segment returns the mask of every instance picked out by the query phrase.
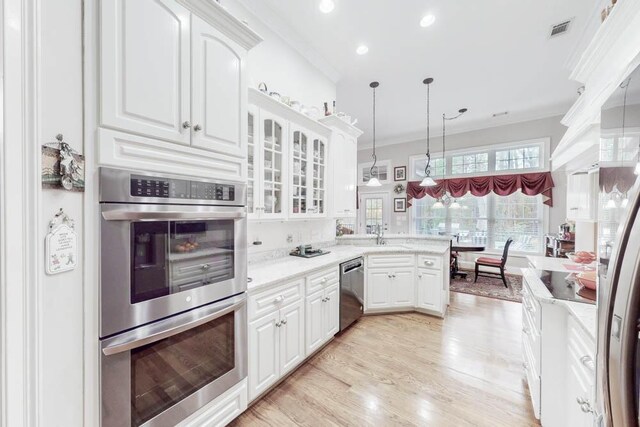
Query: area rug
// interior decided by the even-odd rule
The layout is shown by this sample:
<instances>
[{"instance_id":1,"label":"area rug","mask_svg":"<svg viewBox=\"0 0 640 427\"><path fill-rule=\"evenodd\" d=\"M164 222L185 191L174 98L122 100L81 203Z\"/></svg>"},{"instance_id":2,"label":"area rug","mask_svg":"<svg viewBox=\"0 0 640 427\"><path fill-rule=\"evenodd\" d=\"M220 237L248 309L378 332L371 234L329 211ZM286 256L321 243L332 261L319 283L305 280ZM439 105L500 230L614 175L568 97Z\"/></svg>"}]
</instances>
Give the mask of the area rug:
<instances>
[{"instance_id":1,"label":"area rug","mask_svg":"<svg viewBox=\"0 0 640 427\"><path fill-rule=\"evenodd\" d=\"M467 278L465 279L458 277L450 280L450 290L454 292L465 293L491 298L517 302L521 302L522 298L522 276L516 275L506 274L508 287L505 287L500 278L478 277L478 281L474 283L474 271L467 271Z\"/></svg>"}]
</instances>

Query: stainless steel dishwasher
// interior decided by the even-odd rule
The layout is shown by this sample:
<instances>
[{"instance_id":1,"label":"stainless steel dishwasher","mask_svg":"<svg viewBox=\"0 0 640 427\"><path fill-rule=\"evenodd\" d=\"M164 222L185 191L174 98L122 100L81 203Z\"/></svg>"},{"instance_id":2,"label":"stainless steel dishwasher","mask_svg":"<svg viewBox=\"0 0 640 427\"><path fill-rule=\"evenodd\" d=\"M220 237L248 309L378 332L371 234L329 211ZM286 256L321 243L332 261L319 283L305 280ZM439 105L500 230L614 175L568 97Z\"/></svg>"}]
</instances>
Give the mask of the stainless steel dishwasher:
<instances>
[{"instance_id":1,"label":"stainless steel dishwasher","mask_svg":"<svg viewBox=\"0 0 640 427\"><path fill-rule=\"evenodd\" d=\"M363 313L364 295L364 257L360 257L340 264L340 331L344 330L361 317Z\"/></svg>"}]
</instances>

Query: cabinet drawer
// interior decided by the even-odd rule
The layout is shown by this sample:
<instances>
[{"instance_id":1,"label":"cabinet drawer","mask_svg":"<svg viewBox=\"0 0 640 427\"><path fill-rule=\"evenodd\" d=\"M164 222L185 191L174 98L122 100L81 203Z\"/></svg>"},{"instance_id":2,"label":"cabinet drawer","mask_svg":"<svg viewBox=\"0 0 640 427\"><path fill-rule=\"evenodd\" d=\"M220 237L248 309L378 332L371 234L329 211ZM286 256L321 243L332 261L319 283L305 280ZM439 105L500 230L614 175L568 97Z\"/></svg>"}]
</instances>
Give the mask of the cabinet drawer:
<instances>
[{"instance_id":1,"label":"cabinet drawer","mask_svg":"<svg viewBox=\"0 0 640 427\"><path fill-rule=\"evenodd\" d=\"M573 316L569 316L568 321L568 362L575 367L577 373L582 381L592 387L595 382L595 344L591 338L583 331L577 321Z\"/></svg>"},{"instance_id":2,"label":"cabinet drawer","mask_svg":"<svg viewBox=\"0 0 640 427\"><path fill-rule=\"evenodd\" d=\"M541 328L541 308L539 303L533 296L528 287L526 280L523 280L522 306L523 316L527 316L530 318L532 327L536 333L540 334Z\"/></svg>"},{"instance_id":3,"label":"cabinet drawer","mask_svg":"<svg viewBox=\"0 0 640 427\"><path fill-rule=\"evenodd\" d=\"M442 257L438 256L428 255L418 255L417 262L417 266L421 268L438 269L442 269Z\"/></svg>"},{"instance_id":4,"label":"cabinet drawer","mask_svg":"<svg viewBox=\"0 0 640 427\"><path fill-rule=\"evenodd\" d=\"M388 255L381 254L377 255L369 255L367 258L367 266L371 268L404 267L413 267L415 262L415 255Z\"/></svg>"},{"instance_id":5,"label":"cabinet drawer","mask_svg":"<svg viewBox=\"0 0 640 427\"><path fill-rule=\"evenodd\" d=\"M249 320L253 320L294 302L302 298L303 294L304 279L301 278L276 288L254 295L250 295L248 299L248 316Z\"/></svg>"},{"instance_id":6,"label":"cabinet drawer","mask_svg":"<svg viewBox=\"0 0 640 427\"><path fill-rule=\"evenodd\" d=\"M535 331L528 316L524 315L523 316L522 340L524 345L528 348L531 364L538 373L541 369L541 337L539 333Z\"/></svg>"},{"instance_id":7,"label":"cabinet drawer","mask_svg":"<svg viewBox=\"0 0 640 427\"><path fill-rule=\"evenodd\" d=\"M539 372L535 367L535 363L526 342L523 342L522 348L523 356L523 365L525 372L535 417L540 420L541 410L541 384Z\"/></svg>"},{"instance_id":8,"label":"cabinet drawer","mask_svg":"<svg viewBox=\"0 0 640 427\"><path fill-rule=\"evenodd\" d=\"M323 289L328 286L340 283L339 282L339 272L337 267L333 267L331 268L314 274L307 277L306 282L306 295L310 295Z\"/></svg>"}]
</instances>

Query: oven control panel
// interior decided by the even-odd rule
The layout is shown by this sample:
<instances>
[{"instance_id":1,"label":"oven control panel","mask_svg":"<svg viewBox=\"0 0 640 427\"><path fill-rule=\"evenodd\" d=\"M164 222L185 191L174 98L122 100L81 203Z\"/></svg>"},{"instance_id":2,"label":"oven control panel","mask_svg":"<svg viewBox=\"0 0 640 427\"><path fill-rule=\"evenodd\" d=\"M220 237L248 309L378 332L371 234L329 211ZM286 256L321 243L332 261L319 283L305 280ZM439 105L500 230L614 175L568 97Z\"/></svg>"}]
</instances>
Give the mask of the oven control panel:
<instances>
[{"instance_id":1,"label":"oven control panel","mask_svg":"<svg viewBox=\"0 0 640 427\"><path fill-rule=\"evenodd\" d=\"M178 179L170 179L162 177L158 177L138 175L131 175L130 184L130 195L136 197L162 198L183 199L224 201L235 201L235 186L231 184L226 184Z\"/></svg>"}]
</instances>

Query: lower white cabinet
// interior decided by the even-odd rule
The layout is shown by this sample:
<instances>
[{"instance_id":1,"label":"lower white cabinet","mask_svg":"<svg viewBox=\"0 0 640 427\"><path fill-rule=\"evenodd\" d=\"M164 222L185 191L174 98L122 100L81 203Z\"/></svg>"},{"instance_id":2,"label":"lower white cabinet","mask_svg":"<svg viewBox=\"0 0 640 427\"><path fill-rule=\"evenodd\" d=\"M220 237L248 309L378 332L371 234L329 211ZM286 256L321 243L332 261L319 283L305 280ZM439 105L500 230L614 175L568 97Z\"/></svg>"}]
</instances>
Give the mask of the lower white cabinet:
<instances>
[{"instance_id":1,"label":"lower white cabinet","mask_svg":"<svg viewBox=\"0 0 640 427\"><path fill-rule=\"evenodd\" d=\"M595 357L594 353L595 343L582 330L574 318L570 317L568 321L567 336L568 334L566 395L567 425L581 427L593 426L594 420L593 412L595 393Z\"/></svg>"},{"instance_id":2,"label":"lower white cabinet","mask_svg":"<svg viewBox=\"0 0 640 427\"><path fill-rule=\"evenodd\" d=\"M443 286L443 273L439 270L424 268L417 268L417 280L416 284L417 288L417 299L416 306L423 309L438 311L442 310Z\"/></svg>"},{"instance_id":3,"label":"lower white cabinet","mask_svg":"<svg viewBox=\"0 0 640 427\"><path fill-rule=\"evenodd\" d=\"M249 355L248 359L249 365L249 399L252 400L270 387L282 376L286 374L299 364L304 358L304 346L305 338L304 331L304 306L302 299L278 310L272 312L254 321L249 324Z\"/></svg>"},{"instance_id":4,"label":"lower white cabinet","mask_svg":"<svg viewBox=\"0 0 640 427\"><path fill-rule=\"evenodd\" d=\"M443 255L428 255L386 254L369 256L367 262L367 273L365 291L365 303L366 311L372 312L379 311L390 311L394 309L416 308L443 315L446 309L448 276L445 271L448 264L443 261Z\"/></svg>"},{"instance_id":5,"label":"lower white cabinet","mask_svg":"<svg viewBox=\"0 0 640 427\"><path fill-rule=\"evenodd\" d=\"M306 356L311 354L334 336L339 331L339 289L338 285L333 285L306 297Z\"/></svg>"}]
</instances>

